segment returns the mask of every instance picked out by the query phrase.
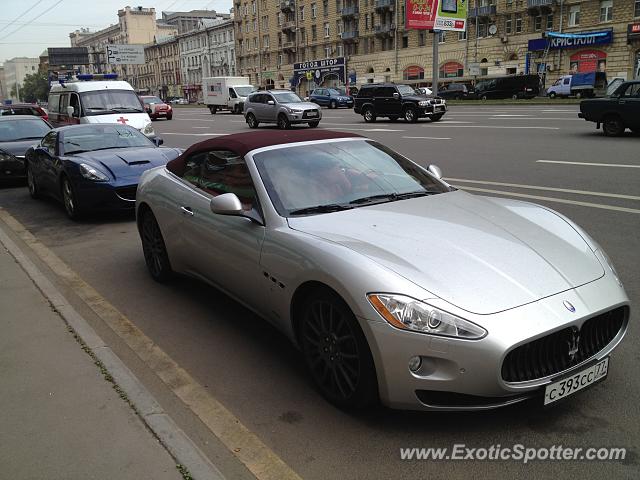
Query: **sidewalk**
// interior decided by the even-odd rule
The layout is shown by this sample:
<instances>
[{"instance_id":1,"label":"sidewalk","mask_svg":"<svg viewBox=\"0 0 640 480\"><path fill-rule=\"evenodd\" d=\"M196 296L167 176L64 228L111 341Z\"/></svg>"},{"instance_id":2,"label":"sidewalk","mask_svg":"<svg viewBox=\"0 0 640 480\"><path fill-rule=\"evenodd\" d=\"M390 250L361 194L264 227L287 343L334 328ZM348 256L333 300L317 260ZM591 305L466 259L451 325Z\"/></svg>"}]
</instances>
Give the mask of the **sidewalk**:
<instances>
[{"instance_id":1,"label":"sidewalk","mask_svg":"<svg viewBox=\"0 0 640 480\"><path fill-rule=\"evenodd\" d=\"M7 250L0 245L0 478L19 480L81 480L94 479L177 480L182 478L173 459L126 402L122 400L67 329L66 325Z\"/></svg>"}]
</instances>

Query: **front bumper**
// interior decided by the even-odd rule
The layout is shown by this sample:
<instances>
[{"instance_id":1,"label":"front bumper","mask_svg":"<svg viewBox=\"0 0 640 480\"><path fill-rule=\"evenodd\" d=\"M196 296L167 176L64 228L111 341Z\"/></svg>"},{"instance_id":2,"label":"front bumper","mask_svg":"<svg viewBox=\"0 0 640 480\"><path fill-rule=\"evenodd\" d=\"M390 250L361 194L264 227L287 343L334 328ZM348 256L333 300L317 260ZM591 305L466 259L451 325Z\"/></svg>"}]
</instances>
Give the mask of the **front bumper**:
<instances>
[{"instance_id":1,"label":"front bumper","mask_svg":"<svg viewBox=\"0 0 640 480\"><path fill-rule=\"evenodd\" d=\"M296 124L307 123L316 121L320 121L322 117L320 110L318 109L315 116L310 115L309 111L304 111L300 113L288 113L287 115L289 120L291 124Z\"/></svg>"},{"instance_id":2,"label":"front bumper","mask_svg":"<svg viewBox=\"0 0 640 480\"><path fill-rule=\"evenodd\" d=\"M94 182L87 180L83 180L75 183L75 193L77 197L77 203L85 210L101 211L116 210L133 210L135 207L135 196L137 187L137 183L128 183L126 182L114 184L105 182Z\"/></svg>"},{"instance_id":3,"label":"front bumper","mask_svg":"<svg viewBox=\"0 0 640 480\"><path fill-rule=\"evenodd\" d=\"M25 162L24 157L16 157L0 154L0 179L4 179L25 178L26 176Z\"/></svg>"},{"instance_id":4,"label":"front bumper","mask_svg":"<svg viewBox=\"0 0 640 480\"><path fill-rule=\"evenodd\" d=\"M428 117L435 114L443 114L447 112L447 107L445 103L437 104L428 105L424 107L419 107L418 110L419 117Z\"/></svg>"},{"instance_id":5,"label":"front bumper","mask_svg":"<svg viewBox=\"0 0 640 480\"><path fill-rule=\"evenodd\" d=\"M489 334L480 340L464 340L426 335L397 329L374 315L367 315L377 320L359 318L370 345L376 366L381 399L384 404L394 408L418 410L479 410L496 408L525 400L543 394L545 386L558 378L581 369L586 365L609 355L626 333L628 317L616 336L596 354L579 364L550 376L523 382L507 382L502 377L502 364L508 353L515 348L570 326L580 327L587 319L620 306L628 305L628 297L609 274L600 279L583 286L517 308L491 315L473 315L462 311L452 312L486 328ZM408 367L409 361L413 356L420 356L423 364L417 372L411 372ZM571 313L563 306L563 300L575 305L575 313ZM435 301L429 301L433 306L439 306Z\"/></svg>"}]
</instances>

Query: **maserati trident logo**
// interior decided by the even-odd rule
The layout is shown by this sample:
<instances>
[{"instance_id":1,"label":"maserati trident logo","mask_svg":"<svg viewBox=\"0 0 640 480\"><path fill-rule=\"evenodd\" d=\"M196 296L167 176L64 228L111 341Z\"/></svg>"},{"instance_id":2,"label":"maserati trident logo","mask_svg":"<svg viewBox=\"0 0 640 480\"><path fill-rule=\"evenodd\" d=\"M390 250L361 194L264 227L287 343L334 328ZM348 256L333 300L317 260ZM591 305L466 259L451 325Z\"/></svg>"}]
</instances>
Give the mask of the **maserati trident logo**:
<instances>
[{"instance_id":1,"label":"maserati trident logo","mask_svg":"<svg viewBox=\"0 0 640 480\"><path fill-rule=\"evenodd\" d=\"M572 364L579 350L580 332L576 327L572 327L571 336L568 340L567 345L568 343L568 354L569 360Z\"/></svg>"},{"instance_id":2,"label":"maserati trident logo","mask_svg":"<svg viewBox=\"0 0 640 480\"><path fill-rule=\"evenodd\" d=\"M575 308L570 302L565 300L564 302L563 300L563 305L564 305L566 309L573 313L576 309Z\"/></svg>"}]
</instances>

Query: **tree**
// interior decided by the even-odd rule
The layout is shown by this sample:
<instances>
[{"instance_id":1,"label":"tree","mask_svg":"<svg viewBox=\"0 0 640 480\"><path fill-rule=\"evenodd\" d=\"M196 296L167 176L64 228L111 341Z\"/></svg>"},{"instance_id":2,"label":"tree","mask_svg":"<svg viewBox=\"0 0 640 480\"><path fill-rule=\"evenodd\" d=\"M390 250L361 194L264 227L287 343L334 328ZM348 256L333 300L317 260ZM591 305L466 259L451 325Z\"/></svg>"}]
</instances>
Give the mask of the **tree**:
<instances>
[{"instance_id":1,"label":"tree","mask_svg":"<svg viewBox=\"0 0 640 480\"><path fill-rule=\"evenodd\" d=\"M23 100L30 103L35 103L39 101L46 101L48 97L49 86L46 74L40 73L36 73L26 76L22 85L20 93Z\"/></svg>"}]
</instances>

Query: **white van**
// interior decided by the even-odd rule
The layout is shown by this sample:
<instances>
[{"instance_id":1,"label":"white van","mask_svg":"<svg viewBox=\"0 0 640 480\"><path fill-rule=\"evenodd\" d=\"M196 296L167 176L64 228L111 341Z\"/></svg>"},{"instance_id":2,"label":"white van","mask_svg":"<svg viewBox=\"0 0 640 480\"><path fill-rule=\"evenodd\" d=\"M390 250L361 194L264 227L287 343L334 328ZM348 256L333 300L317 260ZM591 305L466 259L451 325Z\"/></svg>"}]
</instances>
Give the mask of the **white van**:
<instances>
[{"instance_id":1,"label":"white van","mask_svg":"<svg viewBox=\"0 0 640 480\"><path fill-rule=\"evenodd\" d=\"M150 118L146 112L141 101L130 84L126 81L108 80L90 80L86 81L71 81L52 85L48 99L49 121L56 127L84 123L120 123L132 126L148 137L154 138L155 134Z\"/></svg>"},{"instance_id":2,"label":"white van","mask_svg":"<svg viewBox=\"0 0 640 480\"><path fill-rule=\"evenodd\" d=\"M243 105L247 95L257 89L249 83L249 77L203 77L202 82L204 104L209 108L211 113L214 114L220 110L228 110L238 114L243 112Z\"/></svg>"}]
</instances>

